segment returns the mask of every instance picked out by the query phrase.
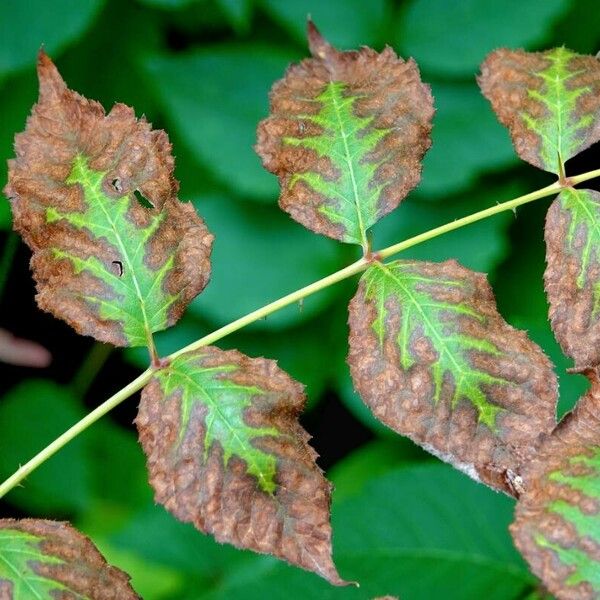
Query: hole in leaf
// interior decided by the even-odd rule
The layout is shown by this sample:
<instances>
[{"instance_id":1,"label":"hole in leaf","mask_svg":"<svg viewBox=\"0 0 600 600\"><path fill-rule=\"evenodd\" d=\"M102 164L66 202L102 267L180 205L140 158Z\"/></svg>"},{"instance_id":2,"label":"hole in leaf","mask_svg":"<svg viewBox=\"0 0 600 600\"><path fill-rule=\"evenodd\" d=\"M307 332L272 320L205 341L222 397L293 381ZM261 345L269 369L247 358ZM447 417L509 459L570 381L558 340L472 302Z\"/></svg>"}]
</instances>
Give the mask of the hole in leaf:
<instances>
[{"instance_id":1,"label":"hole in leaf","mask_svg":"<svg viewBox=\"0 0 600 600\"><path fill-rule=\"evenodd\" d=\"M116 270L119 277L121 277L123 274L123 266L122 262L118 260L116 260L112 261L112 264L115 265L115 270Z\"/></svg>"},{"instance_id":2,"label":"hole in leaf","mask_svg":"<svg viewBox=\"0 0 600 600\"><path fill-rule=\"evenodd\" d=\"M146 199L138 190L134 190L134 195L137 200L142 207L146 208L154 208L151 202Z\"/></svg>"},{"instance_id":3,"label":"hole in leaf","mask_svg":"<svg viewBox=\"0 0 600 600\"><path fill-rule=\"evenodd\" d=\"M120 194L123 191L120 178L116 178L111 181L111 184L115 191Z\"/></svg>"}]
</instances>

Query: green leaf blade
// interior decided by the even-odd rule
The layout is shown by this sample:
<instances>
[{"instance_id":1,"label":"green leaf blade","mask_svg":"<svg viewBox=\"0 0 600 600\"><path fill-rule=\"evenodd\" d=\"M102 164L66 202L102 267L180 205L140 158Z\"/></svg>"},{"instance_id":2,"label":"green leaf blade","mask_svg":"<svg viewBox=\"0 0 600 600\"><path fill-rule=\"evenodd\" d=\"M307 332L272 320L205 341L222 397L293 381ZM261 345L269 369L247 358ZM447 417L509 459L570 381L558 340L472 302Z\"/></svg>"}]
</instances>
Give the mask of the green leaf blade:
<instances>
[{"instance_id":1,"label":"green leaf blade","mask_svg":"<svg viewBox=\"0 0 600 600\"><path fill-rule=\"evenodd\" d=\"M482 96L475 82L438 82L432 81L431 86L436 103L436 112L433 120L432 139L432 148L425 156L423 162L423 175L419 186L415 191L415 195L438 200L440 205L451 207L448 201L450 195L466 192L482 174L501 170L517 162L512 146L502 126L491 112L486 101ZM485 188L486 193L492 192L490 188ZM485 144L486 152L480 151Z\"/></svg>"},{"instance_id":2,"label":"green leaf blade","mask_svg":"<svg viewBox=\"0 0 600 600\"><path fill-rule=\"evenodd\" d=\"M67 185L80 185L86 205L86 212L63 213L53 207L49 207L46 212L47 222L52 223L63 220L78 229L86 229L97 239L104 240L114 248L122 260L113 260L110 268L96 257L90 257L84 260L72 253L53 248L54 258L70 260L77 274L88 272L108 286L119 302L107 301L104 296L91 294L85 296L87 301L98 306L100 318L123 323L123 333L129 346L142 346L148 344L152 333L164 329L169 322L169 307L179 300L180 294L161 293L168 273L173 266L173 256L169 257L158 270L149 268L146 246L165 219L165 213L153 215L145 227L138 227L127 217L132 201L127 195L115 200L107 196L101 187L107 173L90 169L88 158L78 154L74 159L72 170L66 181Z\"/></svg>"},{"instance_id":3,"label":"green leaf blade","mask_svg":"<svg viewBox=\"0 0 600 600\"><path fill-rule=\"evenodd\" d=\"M421 159L430 145L429 135L433 110L430 89L420 81L418 69L413 61L403 62L389 47L379 54L367 48L354 52L339 52L324 40L313 25L309 23L309 41L312 58L290 68L283 79L274 85L271 94L271 115L259 124L257 150L266 168L280 178L280 206L296 220L312 230L344 242L361 245L366 253L369 247L367 231L375 222L395 208L420 179ZM376 82L371 75L374 71L379 74Z\"/></svg>"},{"instance_id":4,"label":"green leaf blade","mask_svg":"<svg viewBox=\"0 0 600 600\"><path fill-rule=\"evenodd\" d=\"M143 62L150 86L162 108L166 119L173 131L183 143L185 151L208 170L221 183L233 193L242 195L245 200L265 204L273 204L277 194L277 185L273 178L261 168L260 161L252 149L256 136L256 124L268 111L267 93L272 83L290 62L297 59L297 54L283 47L261 43L246 44L221 44L173 54L153 55Z\"/></svg>"},{"instance_id":5,"label":"green leaf blade","mask_svg":"<svg viewBox=\"0 0 600 600\"><path fill-rule=\"evenodd\" d=\"M61 583L45 578L40 578L27 566L32 557L37 557L42 563L50 566L63 564L63 561L55 557L42 555L39 551L39 544L43 539L22 531L7 529L0 529L0 585L3 580L12 582L11 592L15 598L24 597L29 594L35 597L50 597L52 591L65 591L66 587Z\"/></svg>"},{"instance_id":6,"label":"green leaf blade","mask_svg":"<svg viewBox=\"0 0 600 600\"><path fill-rule=\"evenodd\" d=\"M482 66L482 73L478 80L481 89L490 102L501 123L508 127L516 150L521 158L540 168L558 175L564 174L564 163L600 139L600 63L595 57L579 55L565 48L561 47L541 53L531 53L501 49L490 54Z\"/></svg>"},{"instance_id":7,"label":"green leaf blade","mask_svg":"<svg viewBox=\"0 0 600 600\"><path fill-rule=\"evenodd\" d=\"M136 120L132 110L117 104L107 116L97 103L91 102L68 89L49 58L41 53L39 62L40 96L25 131L16 138L17 159L10 161L9 182L4 191L11 201L16 228L34 252L32 266L38 289L37 301L40 307L65 320L80 333L117 345L153 347L152 334L175 323L193 297L206 285L210 272L210 253L213 238L191 206L180 203L176 196L178 185L172 176L173 160L165 132L151 130L145 120ZM148 199L150 206L142 205L135 195L139 191Z\"/></svg>"},{"instance_id":8,"label":"green leaf blade","mask_svg":"<svg viewBox=\"0 0 600 600\"><path fill-rule=\"evenodd\" d=\"M306 35L306 19L309 14L313 21L320 24L323 30L331 31L332 43L340 47L348 48L363 45L373 45L382 43L381 35L385 28L386 20L389 16L390 8L384 0L373 0L367 5L361 0L330 0L326 3L315 3L310 0L298 0L294 2L282 2L278 0L262 0L262 7L301 44L305 43Z\"/></svg>"},{"instance_id":9,"label":"green leaf blade","mask_svg":"<svg viewBox=\"0 0 600 600\"><path fill-rule=\"evenodd\" d=\"M261 600L266 597L278 600L291 599L360 600L390 596L401 598L459 600L486 598L501 600L520 598L537 583L514 547L507 530L514 507L510 499L473 482L447 465L431 463L387 465L383 473L377 472L381 461L371 460L371 475L353 495L338 502L337 493L338 482L334 476L336 488L332 516L336 537L336 559L352 577L360 583L360 588L335 589L314 577L279 564L255 561L244 570L233 568L206 596L212 600L242 597L246 600ZM355 471L348 469L348 480ZM458 581L461 585L448 585Z\"/></svg>"},{"instance_id":10,"label":"green leaf blade","mask_svg":"<svg viewBox=\"0 0 600 600\"><path fill-rule=\"evenodd\" d=\"M63 432L85 416L83 406L78 403L70 390L48 380L28 379L7 391L0 399L0 478L4 480L12 474L24 457L35 455ZM92 501L91 476L94 460L88 455L85 438L80 437L50 459L40 468L28 476L24 486L15 488L8 497L9 502L30 513L63 514L77 514L87 508ZM57 486L57 481L61 481L61 486Z\"/></svg>"},{"instance_id":11,"label":"green leaf blade","mask_svg":"<svg viewBox=\"0 0 600 600\"><path fill-rule=\"evenodd\" d=\"M438 263L397 261L387 264L376 263L366 271L350 307L350 351L348 359L355 387L378 419L474 477L514 495L513 480L519 472L523 459L535 451L541 432L550 432L555 424L556 380L549 362L538 347L503 321L496 309L492 292L483 276L469 271L453 261Z\"/></svg>"},{"instance_id":12,"label":"green leaf blade","mask_svg":"<svg viewBox=\"0 0 600 600\"><path fill-rule=\"evenodd\" d=\"M331 528L329 522L330 487L315 462L316 455L308 443L308 436L296 420L305 403L301 387L271 361L249 358L236 351L222 351L210 346L194 352L182 354L156 373L152 382L144 389L136 423L148 462L151 483L157 500L182 521L192 522L199 531L213 534L218 541L264 553L269 553L320 575L335 585L344 585L331 559Z\"/></svg>"},{"instance_id":13,"label":"green leaf blade","mask_svg":"<svg viewBox=\"0 0 600 600\"><path fill-rule=\"evenodd\" d=\"M563 190L548 210L545 228L546 254L547 267L544 274L545 289L550 303L549 315L553 331L564 352L575 360L575 368L582 369L600 365L600 193L592 190L567 188Z\"/></svg>"},{"instance_id":14,"label":"green leaf blade","mask_svg":"<svg viewBox=\"0 0 600 600\"><path fill-rule=\"evenodd\" d=\"M134 600L139 598L129 584L129 577L117 568L109 566L93 544L84 536L66 523L29 519L20 520L4 519L0 521L0 595L8 600L18 600L32 598L43 600L66 596L83 600L100 597L110 597Z\"/></svg>"},{"instance_id":15,"label":"green leaf blade","mask_svg":"<svg viewBox=\"0 0 600 600\"><path fill-rule=\"evenodd\" d=\"M267 298L276 298L287 294L290 290L307 285L343 267L347 260L344 249L330 239L317 238L293 222L275 206L269 207L220 195L209 196L205 194L197 204L210 230L216 236L211 258L213 275L210 286L190 304L188 312L217 326L230 322L262 305ZM304 301L301 311L295 304L251 325L254 330L279 330L305 322L329 308L340 292L339 288L332 286ZM240 280L253 283L244 287L244 294L239 293ZM258 353L269 352L258 346Z\"/></svg>"}]
</instances>

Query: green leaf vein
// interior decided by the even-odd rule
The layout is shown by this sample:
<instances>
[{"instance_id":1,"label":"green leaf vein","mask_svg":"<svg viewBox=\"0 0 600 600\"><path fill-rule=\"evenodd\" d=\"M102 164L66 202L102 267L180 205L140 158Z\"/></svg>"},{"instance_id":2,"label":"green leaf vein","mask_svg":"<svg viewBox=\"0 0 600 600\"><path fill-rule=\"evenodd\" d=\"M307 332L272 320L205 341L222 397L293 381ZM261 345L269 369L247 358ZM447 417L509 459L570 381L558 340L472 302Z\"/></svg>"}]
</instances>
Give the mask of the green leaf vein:
<instances>
[{"instance_id":1,"label":"green leaf vein","mask_svg":"<svg viewBox=\"0 0 600 600\"><path fill-rule=\"evenodd\" d=\"M429 338L437 354L437 358L430 365L434 388L433 401L436 405L440 401L446 372L453 377L454 388L451 404L453 408L462 400L470 401L477 410L479 421L494 431L497 416L503 409L490 401L486 392L482 389L482 385L505 385L511 382L474 368L468 354L472 350L497 356L501 354L497 347L487 340L475 338L460 332L454 318L460 316L485 321L485 317L466 304L436 301L425 285L436 286L464 287L464 282L457 280L435 280L413 272L417 264L404 261L385 264L377 263L365 273L365 297L375 302L378 314L372 325L381 346L389 335L387 320L388 311L386 304L391 300L399 305L401 316L396 342L399 348L400 367L407 372L415 363L417 358L411 348L411 343L421 327L425 336Z\"/></svg>"},{"instance_id":2,"label":"green leaf vein","mask_svg":"<svg viewBox=\"0 0 600 600\"><path fill-rule=\"evenodd\" d=\"M255 386L240 385L231 379L231 375L239 368L235 365L222 365L215 367L204 367L201 363L201 357L196 353L189 355L182 355L174 360L166 369L156 374L166 397L177 392L181 392L181 413L178 445L182 444L190 429L193 410L196 404L202 404L206 408L203 461L207 460L209 452L216 441L223 449L223 462L226 469L231 457L235 455L246 462L248 473L256 477L260 488L271 495L276 489L275 477L277 464L275 456L258 448L253 442L260 437L269 436L282 436L281 432L274 427L255 427L247 424L244 414L247 408L251 406L256 398L270 393Z\"/></svg>"}]
</instances>

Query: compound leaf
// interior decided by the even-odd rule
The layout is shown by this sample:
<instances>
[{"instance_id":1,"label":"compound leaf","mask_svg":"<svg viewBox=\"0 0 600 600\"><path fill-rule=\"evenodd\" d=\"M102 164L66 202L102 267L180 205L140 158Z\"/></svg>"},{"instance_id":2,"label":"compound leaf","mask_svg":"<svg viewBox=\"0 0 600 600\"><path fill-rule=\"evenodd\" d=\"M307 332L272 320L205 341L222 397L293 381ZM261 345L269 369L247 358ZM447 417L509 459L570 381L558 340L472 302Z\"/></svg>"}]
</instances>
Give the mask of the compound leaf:
<instances>
[{"instance_id":1,"label":"compound leaf","mask_svg":"<svg viewBox=\"0 0 600 600\"><path fill-rule=\"evenodd\" d=\"M568 188L563 190L550 207L547 216L545 230L547 268L544 275L545 287L550 305L549 313L553 331L564 352L574 359L577 368L584 368L600 364L600 192L589 190Z\"/></svg>"},{"instance_id":2,"label":"compound leaf","mask_svg":"<svg viewBox=\"0 0 600 600\"><path fill-rule=\"evenodd\" d=\"M551 364L542 351L521 332L510 327L497 312L492 291L483 275L467 270L454 261L439 263L396 261L388 264L374 263L363 275L357 293L350 304L350 350L348 360L355 387L374 415L387 425L475 478L508 493L515 494L521 465L534 452L540 438L554 427L557 386Z\"/></svg>"},{"instance_id":3,"label":"compound leaf","mask_svg":"<svg viewBox=\"0 0 600 600\"><path fill-rule=\"evenodd\" d=\"M42 51L38 63L40 97L29 118L25 132L15 136L16 159L9 161L9 181L4 191L11 201L15 227L33 251L32 267L37 286L37 300L40 307L65 320L79 332L116 345L140 346L147 343L152 333L175 323L189 302L207 283L210 271L209 257L213 238L191 205L180 203L176 197L178 186L172 175L174 164L168 139L164 131L153 131L144 119L136 120L132 109L117 103L107 116L98 103L86 99L68 89L50 59ZM140 191L152 206L144 206L134 195Z\"/></svg>"},{"instance_id":4,"label":"compound leaf","mask_svg":"<svg viewBox=\"0 0 600 600\"><path fill-rule=\"evenodd\" d=\"M156 373L144 391L136 421L144 450L156 499L182 521L191 522L201 531L213 534L218 541L274 555L318 574L336 585L343 585L331 558L331 528L329 522L330 486L315 462L316 454L308 444L309 435L296 422L305 402L302 386L277 367L275 362L262 359L252 359L236 351L222 351L214 347L206 347L194 352L184 353Z\"/></svg>"},{"instance_id":5,"label":"compound leaf","mask_svg":"<svg viewBox=\"0 0 600 600\"><path fill-rule=\"evenodd\" d=\"M268 170L278 175L281 187L280 206L296 220L315 232L349 243L359 244L368 249L366 230L380 218L395 208L420 179L422 157L430 145L429 135L433 113L432 99L429 87L421 82L418 68L412 59L404 63L389 47L380 54L366 47L359 51L339 52L323 39L313 24L309 23L309 45L313 57L289 68L285 77L274 85L270 95L271 115L259 124L257 150Z\"/></svg>"},{"instance_id":6,"label":"compound leaf","mask_svg":"<svg viewBox=\"0 0 600 600\"><path fill-rule=\"evenodd\" d=\"M117 568L109 566L90 540L66 523L34 519L12 520L3 518L0 522L0 599L13 600L67 598L92 598L96 600L131 600L139 598L130 585L128 576Z\"/></svg>"},{"instance_id":7,"label":"compound leaf","mask_svg":"<svg viewBox=\"0 0 600 600\"><path fill-rule=\"evenodd\" d=\"M500 49L490 54L482 65L482 73L478 79L481 89L490 102L500 121L508 127L516 150L520 157L533 165L550 172L560 174L564 172L564 163L600 139L600 63L595 57L579 55L561 46L542 53L532 53Z\"/></svg>"},{"instance_id":8,"label":"compound leaf","mask_svg":"<svg viewBox=\"0 0 600 600\"><path fill-rule=\"evenodd\" d=\"M600 391L597 372L588 371L592 384L590 391L579 401L574 411L566 416L554 432L542 445L523 473L523 484L525 491L517 505L515 523L510 527L516 544L529 563L533 572L540 577L547 588L560 599L575 600L590 600L600 597Z\"/></svg>"}]
</instances>

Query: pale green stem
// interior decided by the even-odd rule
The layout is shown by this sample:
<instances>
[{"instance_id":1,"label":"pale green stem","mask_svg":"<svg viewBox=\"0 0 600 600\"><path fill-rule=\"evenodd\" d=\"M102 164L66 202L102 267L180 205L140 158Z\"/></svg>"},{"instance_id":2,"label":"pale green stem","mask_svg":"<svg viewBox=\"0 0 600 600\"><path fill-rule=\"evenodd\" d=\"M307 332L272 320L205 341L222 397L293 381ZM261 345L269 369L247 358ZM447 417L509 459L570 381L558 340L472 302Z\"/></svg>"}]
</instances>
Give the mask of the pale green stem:
<instances>
[{"instance_id":1,"label":"pale green stem","mask_svg":"<svg viewBox=\"0 0 600 600\"><path fill-rule=\"evenodd\" d=\"M519 206L557 193L567 185L575 185L600 176L600 168L574 177L568 178L564 184L559 181L536 191L467 216L408 239L362 258L343 269L277 300L211 333L163 359L163 361L171 360L182 354L213 343L234 332L287 306L345 279L365 270L375 260L384 259L409 248L459 228L508 210L513 210ZM151 367L72 427L19 469L8 479L0 485L0 498L16 486L34 470L80 433L123 401L145 386L152 377L153 370Z\"/></svg>"},{"instance_id":2,"label":"pale green stem","mask_svg":"<svg viewBox=\"0 0 600 600\"><path fill-rule=\"evenodd\" d=\"M600 169L595 169L597 170L590 171L586 173L576 176L570 177L567 179L567 183L572 186L589 180L600 176Z\"/></svg>"},{"instance_id":3,"label":"pale green stem","mask_svg":"<svg viewBox=\"0 0 600 600\"><path fill-rule=\"evenodd\" d=\"M315 293L366 269L370 263L369 259L363 258L341 270L283 297L224 326L168 356L165 360L171 360L182 354L213 343L234 332L279 310L291 304L298 302Z\"/></svg>"}]
</instances>

